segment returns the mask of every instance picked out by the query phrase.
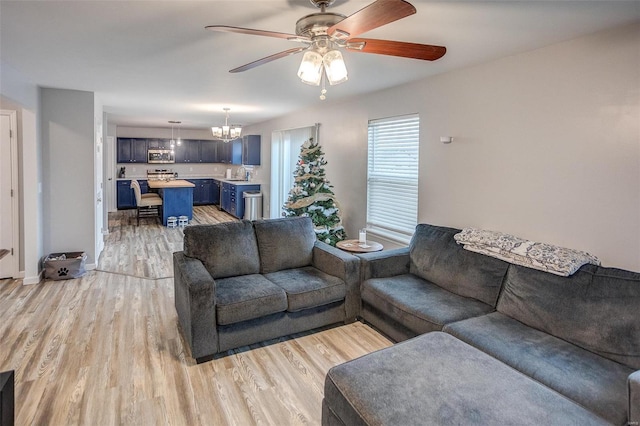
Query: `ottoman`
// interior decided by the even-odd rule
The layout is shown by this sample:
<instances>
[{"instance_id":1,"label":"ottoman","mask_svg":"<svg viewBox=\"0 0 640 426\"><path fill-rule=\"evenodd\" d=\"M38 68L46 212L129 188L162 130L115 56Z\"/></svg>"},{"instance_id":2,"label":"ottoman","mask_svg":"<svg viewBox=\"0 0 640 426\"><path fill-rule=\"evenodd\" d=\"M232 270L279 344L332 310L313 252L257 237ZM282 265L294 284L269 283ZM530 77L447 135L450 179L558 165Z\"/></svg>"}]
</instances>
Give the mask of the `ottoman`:
<instances>
[{"instance_id":1,"label":"ottoman","mask_svg":"<svg viewBox=\"0 0 640 426\"><path fill-rule=\"evenodd\" d=\"M496 425L603 425L609 423L558 393L546 387L497 360L450 335L440 332L431 332L334 367L326 374L322 415L322 425L467 425L471 424Z\"/></svg>"}]
</instances>

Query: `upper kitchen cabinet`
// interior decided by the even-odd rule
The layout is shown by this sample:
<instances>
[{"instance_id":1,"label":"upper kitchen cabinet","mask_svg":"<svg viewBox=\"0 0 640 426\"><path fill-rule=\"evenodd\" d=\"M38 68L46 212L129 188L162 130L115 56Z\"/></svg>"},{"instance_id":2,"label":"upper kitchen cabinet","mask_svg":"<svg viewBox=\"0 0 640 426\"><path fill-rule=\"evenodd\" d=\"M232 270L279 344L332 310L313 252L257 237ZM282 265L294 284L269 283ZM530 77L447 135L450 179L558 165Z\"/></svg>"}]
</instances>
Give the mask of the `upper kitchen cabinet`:
<instances>
[{"instance_id":1,"label":"upper kitchen cabinet","mask_svg":"<svg viewBox=\"0 0 640 426\"><path fill-rule=\"evenodd\" d=\"M242 137L242 164L247 165L261 165L261 139L260 135L247 135Z\"/></svg>"},{"instance_id":2,"label":"upper kitchen cabinet","mask_svg":"<svg viewBox=\"0 0 640 426\"><path fill-rule=\"evenodd\" d=\"M147 163L147 139L141 138L117 138L117 163Z\"/></svg>"},{"instance_id":3,"label":"upper kitchen cabinet","mask_svg":"<svg viewBox=\"0 0 640 426\"><path fill-rule=\"evenodd\" d=\"M175 159L176 163L214 163L218 162L216 144L214 141L206 140L183 140L181 146L175 146Z\"/></svg>"},{"instance_id":4,"label":"upper kitchen cabinet","mask_svg":"<svg viewBox=\"0 0 640 426\"><path fill-rule=\"evenodd\" d=\"M171 149L170 143L170 139L153 139L149 138L151 139L147 139L148 149Z\"/></svg>"},{"instance_id":5,"label":"upper kitchen cabinet","mask_svg":"<svg viewBox=\"0 0 640 426\"><path fill-rule=\"evenodd\" d=\"M218 162L228 164L232 164L237 165L242 164L242 140L238 139L227 143L221 141L217 142L218 158Z\"/></svg>"},{"instance_id":6,"label":"upper kitchen cabinet","mask_svg":"<svg viewBox=\"0 0 640 426\"><path fill-rule=\"evenodd\" d=\"M200 161L203 163L217 163L218 161L217 148L218 144L214 141L210 140L200 140Z\"/></svg>"}]
</instances>

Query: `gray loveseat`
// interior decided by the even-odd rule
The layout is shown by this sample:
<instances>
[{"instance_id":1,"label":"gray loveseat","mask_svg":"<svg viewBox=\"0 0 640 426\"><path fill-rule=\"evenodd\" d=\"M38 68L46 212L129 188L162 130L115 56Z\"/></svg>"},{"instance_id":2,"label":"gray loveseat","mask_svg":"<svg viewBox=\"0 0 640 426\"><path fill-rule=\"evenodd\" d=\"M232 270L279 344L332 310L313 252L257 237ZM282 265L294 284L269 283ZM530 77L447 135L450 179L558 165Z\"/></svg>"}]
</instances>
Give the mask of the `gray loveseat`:
<instances>
[{"instance_id":1,"label":"gray loveseat","mask_svg":"<svg viewBox=\"0 0 640 426\"><path fill-rule=\"evenodd\" d=\"M360 306L359 287L359 259L317 240L310 218L287 218L272 220L246 221L186 227L184 231L184 251L173 253L174 271L175 303L182 332L191 349L191 354L199 362L210 359L213 355L243 346L340 322L351 322L356 319Z\"/></svg>"},{"instance_id":2,"label":"gray loveseat","mask_svg":"<svg viewBox=\"0 0 640 426\"><path fill-rule=\"evenodd\" d=\"M327 374L323 407L323 424L546 424L596 424L637 425L640 420L640 274L618 269L586 265L567 278L515 265L464 250L452 237L460 230L419 224L408 249L362 255L362 318L402 343L333 368Z\"/></svg>"}]
</instances>

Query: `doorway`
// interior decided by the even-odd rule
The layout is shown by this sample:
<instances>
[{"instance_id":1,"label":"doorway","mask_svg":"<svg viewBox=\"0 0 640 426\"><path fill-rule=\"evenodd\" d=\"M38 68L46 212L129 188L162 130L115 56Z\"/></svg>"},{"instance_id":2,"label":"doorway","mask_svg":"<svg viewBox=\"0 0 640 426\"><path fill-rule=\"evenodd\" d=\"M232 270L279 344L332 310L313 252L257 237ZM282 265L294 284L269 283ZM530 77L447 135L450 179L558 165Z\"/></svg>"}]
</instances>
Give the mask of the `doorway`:
<instances>
[{"instance_id":1,"label":"doorway","mask_svg":"<svg viewBox=\"0 0 640 426\"><path fill-rule=\"evenodd\" d=\"M271 173L270 217L275 218L282 217L284 212L283 207L289 196L289 192L293 186L294 182L293 173L295 170L301 147L303 143L313 137L317 139L319 123L313 126L300 128L274 131L272 134Z\"/></svg>"},{"instance_id":2,"label":"doorway","mask_svg":"<svg viewBox=\"0 0 640 426\"><path fill-rule=\"evenodd\" d=\"M18 205L19 201L18 186L18 161L17 126L16 111L0 110L0 248L3 254L0 260L0 278L18 277L19 271L19 216Z\"/></svg>"}]
</instances>

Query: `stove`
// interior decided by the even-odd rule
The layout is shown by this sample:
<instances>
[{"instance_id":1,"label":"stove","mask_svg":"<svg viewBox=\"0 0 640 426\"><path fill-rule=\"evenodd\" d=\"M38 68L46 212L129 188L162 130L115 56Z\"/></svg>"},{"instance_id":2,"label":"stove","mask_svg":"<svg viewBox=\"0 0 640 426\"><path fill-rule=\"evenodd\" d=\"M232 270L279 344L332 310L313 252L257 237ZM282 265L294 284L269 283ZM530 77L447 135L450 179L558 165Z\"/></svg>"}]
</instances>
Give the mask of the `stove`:
<instances>
[{"instance_id":1,"label":"stove","mask_svg":"<svg viewBox=\"0 0 640 426\"><path fill-rule=\"evenodd\" d=\"M147 172L147 180L175 180L177 177L177 173L175 173L170 169L156 169L152 170L148 169Z\"/></svg>"}]
</instances>

